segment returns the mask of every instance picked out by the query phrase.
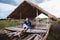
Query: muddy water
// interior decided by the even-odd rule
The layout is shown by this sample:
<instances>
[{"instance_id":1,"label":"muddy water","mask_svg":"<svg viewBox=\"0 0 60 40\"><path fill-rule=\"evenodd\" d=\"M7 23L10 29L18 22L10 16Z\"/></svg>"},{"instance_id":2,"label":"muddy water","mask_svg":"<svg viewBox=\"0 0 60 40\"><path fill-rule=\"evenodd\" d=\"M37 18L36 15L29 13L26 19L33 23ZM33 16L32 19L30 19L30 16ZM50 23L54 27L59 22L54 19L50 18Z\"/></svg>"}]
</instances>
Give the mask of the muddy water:
<instances>
[{"instance_id":1,"label":"muddy water","mask_svg":"<svg viewBox=\"0 0 60 40\"><path fill-rule=\"evenodd\" d=\"M53 24L50 30L50 32L53 36L53 38L54 36L56 40L60 40L60 24Z\"/></svg>"}]
</instances>

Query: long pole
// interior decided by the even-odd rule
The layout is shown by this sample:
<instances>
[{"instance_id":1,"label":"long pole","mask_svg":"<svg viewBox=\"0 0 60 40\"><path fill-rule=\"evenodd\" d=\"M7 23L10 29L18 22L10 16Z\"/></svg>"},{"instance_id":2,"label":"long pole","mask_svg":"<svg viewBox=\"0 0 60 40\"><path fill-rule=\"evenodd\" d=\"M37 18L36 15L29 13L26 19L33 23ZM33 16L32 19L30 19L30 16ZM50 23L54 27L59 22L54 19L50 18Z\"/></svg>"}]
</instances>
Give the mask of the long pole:
<instances>
[{"instance_id":1,"label":"long pole","mask_svg":"<svg viewBox=\"0 0 60 40\"><path fill-rule=\"evenodd\" d=\"M21 11L20 13L20 22L21 20ZM20 24L21 26L21 21Z\"/></svg>"},{"instance_id":2,"label":"long pole","mask_svg":"<svg viewBox=\"0 0 60 40\"><path fill-rule=\"evenodd\" d=\"M36 30L37 28L37 24L38 20L36 18ZM38 10L36 10L37 12L36 11L36 16L38 16Z\"/></svg>"}]
</instances>

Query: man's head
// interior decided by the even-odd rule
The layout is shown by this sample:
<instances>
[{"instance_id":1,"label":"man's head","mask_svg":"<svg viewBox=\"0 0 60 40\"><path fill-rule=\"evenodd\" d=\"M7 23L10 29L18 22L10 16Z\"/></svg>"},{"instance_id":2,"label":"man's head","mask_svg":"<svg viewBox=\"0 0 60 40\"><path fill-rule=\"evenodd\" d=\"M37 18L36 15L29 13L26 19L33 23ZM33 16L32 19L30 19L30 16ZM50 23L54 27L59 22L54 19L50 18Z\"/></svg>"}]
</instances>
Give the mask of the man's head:
<instances>
[{"instance_id":1,"label":"man's head","mask_svg":"<svg viewBox=\"0 0 60 40\"><path fill-rule=\"evenodd\" d=\"M26 18L25 21L28 21L29 19L30 18Z\"/></svg>"}]
</instances>

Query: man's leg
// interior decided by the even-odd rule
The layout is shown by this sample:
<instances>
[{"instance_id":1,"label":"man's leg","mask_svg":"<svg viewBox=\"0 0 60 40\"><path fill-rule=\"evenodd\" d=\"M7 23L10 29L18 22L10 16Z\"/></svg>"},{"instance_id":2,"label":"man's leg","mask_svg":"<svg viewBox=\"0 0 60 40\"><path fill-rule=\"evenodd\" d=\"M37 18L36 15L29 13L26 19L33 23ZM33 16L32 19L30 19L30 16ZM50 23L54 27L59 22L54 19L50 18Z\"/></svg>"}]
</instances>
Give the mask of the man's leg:
<instances>
[{"instance_id":1,"label":"man's leg","mask_svg":"<svg viewBox=\"0 0 60 40\"><path fill-rule=\"evenodd\" d=\"M21 35L28 30L28 26L25 24L23 24L23 28L21 32L20 31L20 35Z\"/></svg>"},{"instance_id":2,"label":"man's leg","mask_svg":"<svg viewBox=\"0 0 60 40\"><path fill-rule=\"evenodd\" d=\"M23 31L27 31L28 30L28 26L25 24L23 24Z\"/></svg>"}]
</instances>

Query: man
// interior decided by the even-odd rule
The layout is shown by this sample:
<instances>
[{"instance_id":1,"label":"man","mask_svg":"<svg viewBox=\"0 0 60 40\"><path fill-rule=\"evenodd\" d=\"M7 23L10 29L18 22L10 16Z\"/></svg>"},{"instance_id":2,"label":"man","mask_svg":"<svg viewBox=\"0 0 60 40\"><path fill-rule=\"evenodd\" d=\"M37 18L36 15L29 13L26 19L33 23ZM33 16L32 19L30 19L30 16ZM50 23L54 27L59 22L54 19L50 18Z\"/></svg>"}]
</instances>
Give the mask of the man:
<instances>
[{"instance_id":1,"label":"man","mask_svg":"<svg viewBox=\"0 0 60 40\"><path fill-rule=\"evenodd\" d=\"M30 18L26 18L23 24L23 30L26 31L26 30L31 28L31 23L29 19Z\"/></svg>"},{"instance_id":2,"label":"man","mask_svg":"<svg viewBox=\"0 0 60 40\"><path fill-rule=\"evenodd\" d=\"M17 35L21 35L29 29L31 28L31 23L29 19L30 18L26 18L23 24L23 29L19 32L17 32Z\"/></svg>"},{"instance_id":3,"label":"man","mask_svg":"<svg viewBox=\"0 0 60 40\"><path fill-rule=\"evenodd\" d=\"M26 18L23 24L23 27L30 28L31 28L31 23L29 19L30 18Z\"/></svg>"}]
</instances>

